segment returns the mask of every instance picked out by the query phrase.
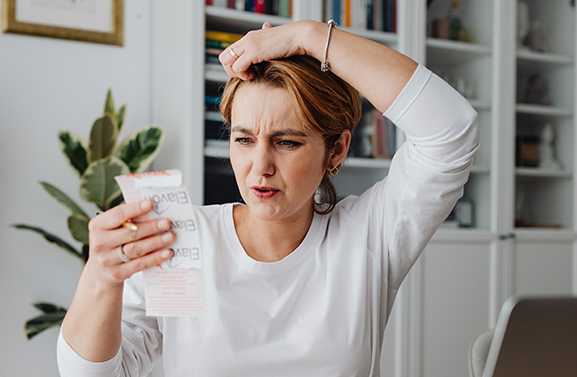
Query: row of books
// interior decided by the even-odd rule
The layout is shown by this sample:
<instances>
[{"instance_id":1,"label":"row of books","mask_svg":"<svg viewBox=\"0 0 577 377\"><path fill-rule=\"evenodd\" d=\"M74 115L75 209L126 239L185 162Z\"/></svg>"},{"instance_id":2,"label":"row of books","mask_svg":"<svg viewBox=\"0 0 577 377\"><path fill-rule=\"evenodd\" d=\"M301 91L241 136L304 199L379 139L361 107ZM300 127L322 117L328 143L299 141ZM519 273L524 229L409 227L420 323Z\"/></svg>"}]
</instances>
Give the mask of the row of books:
<instances>
[{"instance_id":1,"label":"row of books","mask_svg":"<svg viewBox=\"0 0 577 377\"><path fill-rule=\"evenodd\" d=\"M292 0L206 0L206 5L209 5L257 13L273 15L288 18L292 16Z\"/></svg>"},{"instance_id":2,"label":"row of books","mask_svg":"<svg viewBox=\"0 0 577 377\"><path fill-rule=\"evenodd\" d=\"M222 98L218 95L214 95L206 94L205 97L205 141L211 141L218 140L216 141L228 140L228 135L226 132L225 121L219 110L219 105Z\"/></svg>"},{"instance_id":3,"label":"row of books","mask_svg":"<svg viewBox=\"0 0 577 377\"><path fill-rule=\"evenodd\" d=\"M397 28L397 20L396 16L397 10L397 0L325 0L324 4L325 20L334 19L338 25L354 29L367 30L371 30L387 32L396 32Z\"/></svg>"},{"instance_id":4,"label":"row of books","mask_svg":"<svg viewBox=\"0 0 577 377\"><path fill-rule=\"evenodd\" d=\"M363 103L363 113L361 119L353 131L351 143L349 151L349 156L353 157L374 158L379 158L390 159L394 154L396 150L396 126L388 118L384 117L382 113L377 110L365 100Z\"/></svg>"},{"instance_id":5,"label":"row of books","mask_svg":"<svg viewBox=\"0 0 577 377\"><path fill-rule=\"evenodd\" d=\"M205 69L216 71L224 71L218 57L221 52L233 43L243 37L239 34L217 31L213 31L207 30L205 33Z\"/></svg>"}]
</instances>

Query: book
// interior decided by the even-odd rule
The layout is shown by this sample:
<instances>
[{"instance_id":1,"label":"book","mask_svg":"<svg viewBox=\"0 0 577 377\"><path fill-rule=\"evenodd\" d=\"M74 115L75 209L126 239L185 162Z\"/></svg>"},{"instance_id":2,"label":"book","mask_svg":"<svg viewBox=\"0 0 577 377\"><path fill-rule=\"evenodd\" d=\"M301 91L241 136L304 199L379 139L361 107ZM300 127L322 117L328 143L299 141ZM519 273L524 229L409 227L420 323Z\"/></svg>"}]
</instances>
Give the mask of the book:
<instances>
[{"instance_id":1,"label":"book","mask_svg":"<svg viewBox=\"0 0 577 377\"><path fill-rule=\"evenodd\" d=\"M220 55L221 52L225 50L224 49L211 47L206 47L205 49L205 53L207 54L216 55Z\"/></svg>"},{"instance_id":2,"label":"book","mask_svg":"<svg viewBox=\"0 0 577 377\"><path fill-rule=\"evenodd\" d=\"M214 64L216 65L220 65L220 61L218 55L209 54L205 54L205 64L208 65Z\"/></svg>"},{"instance_id":3,"label":"book","mask_svg":"<svg viewBox=\"0 0 577 377\"><path fill-rule=\"evenodd\" d=\"M244 35L231 33L216 31L207 30L205 33L205 37L207 40L211 40L223 42L228 42L233 43L237 41L243 37L243 36Z\"/></svg>"},{"instance_id":4,"label":"book","mask_svg":"<svg viewBox=\"0 0 577 377\"><path fill-rule=\"evenodd\" d=\"M265 6L265 0L254 0L255 3L254 10L255 13L259 13L264 14L265 12L266 7Z\"/></svg>"},{"instance_id":5,"label":"book","mask_svg":"<svg viewBox=\"0 0 577 377\"><path fill-rule=\"evenodd\" d=\"M244 10L250 12L254 12L255 0L245 0L245 6Z\"/></svg>"},{"instance_id":6,"label":"book","mask_svg":"<svg viewBox=\"0 0 577 377\"><path fill-rule=\"evenodd\" d=\"M245 7L245 1L243 0L235 0L235 9L238 10L244 11Z\"/></svg>"},{"instance_id":7,"label":"book","mask_svg":"<svg viewBox=\"0 0 577 377\"><path fill-rule=\"evenodd\" d=\"M370 30L374 30L374 0L367 0L366 7L366 29Z\"/></svg>"},{"instance_id":8,"label":"book","mask_svg":"<svg viewBox=\"0 0 577 377\"><path fill-rule=\"evenodd\" d=\"M353 29L362 30L367 29L367 0L357 0L352 3L351 16L351 26Z\"/></svg>"},{"instance_id":9,"label":"book","mask_svg":"<svg viewBox=\"0 0 577 377\"><path fill-rule=\"evenodd\" d=\"M324 21L327 22L331 19L333 19L333 0L325 0L324 7Z\"/></svg>"},{"instance_id":10,"label":"book","mask_svg":"<svg viewBox=\"0 0 577 377\"><path fill-rule=\"evenodd\" d=\"M278 11L278 16L288 18L290 17L290 4L291 4L290 0L279 0Z\"/></svg>"},{"instance_id":11,"label":"book","mask_svg":"<svg viewBox=\"0 0 577 377\"><path fill-rule=\"evenodd\" d=\"M341 0L332 0L333 4L333 14L331 18L339 25L341 24Z\"/></svg>"},{"instance_id":12,"label":"book","mask_svg":"<svg viewBox=\"0 0 577 377\"><path fill-rule=\"evenodd\" d=\"M215 40L207 39L205 41L205 47L207 48L211 48L222 49L222 50L226 48L232 44L232 42L224 42Z\"/></svg>"},{"instance_id":13,"label":"book","mask_svg":"<svg viewBox=\"0 0 577 377\"><path fill-rule=\"evenodd\" d=\"M343 0L343 4L341 4L343 13L343 26L349 28L351 27L351 0Z\"/></svg>"}]
</instances>

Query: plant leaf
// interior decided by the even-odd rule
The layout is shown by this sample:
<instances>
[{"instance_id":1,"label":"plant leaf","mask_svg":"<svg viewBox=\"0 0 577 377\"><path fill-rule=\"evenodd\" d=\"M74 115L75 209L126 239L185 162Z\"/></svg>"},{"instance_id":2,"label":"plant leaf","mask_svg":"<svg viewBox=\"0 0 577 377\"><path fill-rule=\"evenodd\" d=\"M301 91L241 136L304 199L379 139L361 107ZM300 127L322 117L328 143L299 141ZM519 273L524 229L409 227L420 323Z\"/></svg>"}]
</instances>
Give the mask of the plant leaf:
<instances>
[{"instance_id":1,"label":"plant leaf","mask_svg":"<svg viewBox=\"0 0 577 377\"><path fill-rule=\"evenodd\" d=\"M60 130L58 136L61 151L65 156L69 164L76 173L80 176L83 174L88 165L87 158L87 144L82 138L70 131Z\"/></svg>"},{"instance_id":2,"label":"plant leaf","mask_svg":"<svg viewBox=\"0 0 577 377\"><path fill-rule=\"evenodd\" d=\"M101 159L90 164L81 178L80 195L85 200L96 204L103 210L108 210L108 204L120 194L120 190L113 176L129 174L130 170L126 164L116 156L110 156Z\"/></svg>"},{"instance_id":3,"label":"plant leaf","mask_svg":"<svg viewBox=\"0 0 577 377\"><path fill-rule=\"evenodd\" d=\"M40 181L41 186L48 192L48 194L70 211L71 213L80 215L87 218L89 217L82 208L77 205L71 198L59 189L51 184L44 181Z\"/></svg>"},{"instance_id":4,"label":"plant leaf","mask_svg":"<svg viewBox=\"0 0 577 377\"><path fill-rule=\"evenodd\" d=\"M116 116L114 103L111 89L108 89L104 107L103 115L109 115L112 117Z\"/></svg>"},{"instance_id":5,"label":"plant leaf","mask_svg":"<svg viewBox=\"0 0 577 377\"><path fill-rule=\"evenodd\" d=\"M120 133L121 130L124 122L126 110L126 105L122 105L119 109L117 113L115 114L118 127L118 132Z\"/></svg>"},{"instance_id":6,"label":"plant leaf","mask_svg":"<svg viewBox=\"0 0 577 377\"><path fill-rule=\"evenodd\" d=\"M90 220L88 217L76 214L72 214L68 219L68 227L70 232L74 239L80 242L84 245L89 244L89 237L88 224Z\"/></svg>"},{"instance_id":7,"label":"plant leaf","mask_svg":"<svg viewBox=\"0 0 577 377\"><path fill-rule=\"evenodd\" d=\"M108 204L108 209L112 208L123 203L124 203L124 199L121 193L116 198L112 199Z\"/></svg>"},{"instance_id":8,"label":"plant leaf","mask_svg":"<svg viewBox=\"0 0 577 377\"><path fill-rule=\"evenodd\" d=\"M25 230L29 230L37 233L44 237L47 241L53 244L67 252L68 252L77 257L83 260L81 253L64 241L58 237L52 234L47 232L40 228L24 224L13 224L12 226L18 229Z\"/></svg>"},{"instance_id":9,"label":"plant leaf","mask_svg":"<svg viewBox=\"0 0 577 377\"><path fill-rule=\"evenodd\" d=\"M123 140L118 149L117 154L130 168L130 172L135 173L144 171L152 162L159 152L164 141L164 128L159 125L149 125L136 131Z\"/></svg>"},{"instance_id":10,"label":"plant leaf","mask_svg":"<svg viewBox=\"0 0 577 377\"><path fill-rule=\"evenodd\" d=\"M107 157L113 152L116 144L118 133L118 128L114 119L109 115L105 115L94 122L91 132L88 151L87 154L87 160L89 164L100 159Z\"/></svg>"},{"instance_id":11,"label":"plant leaf","mask_svg":"<svg viewBox=\"0 0 577 377\"><path fill-rule=\"evenodd\" d=\"M24 330L28 340L29 340L44 331L52 327L61 325L62 322L66 314L67 310L59 306L48 303L39 302L32 304L38 309L45 313L29 320L25 323Z\"/></svg>"},{"instance_id":12,"label":"plant leaf","mask_svg":"<svg viewBox=\"0 0 577 377\"><path fill-rule=\"evenodd\" d=\"M89 256L89 246L88 244L84 244L82 248L82 257L85 264L88 260Z\"/></svg>"},{"instance_id":13,"label":"plant leaf","mask_svg":"<svg viewBox=\"0 0 577 377\"><path fill-rule=\"evenodd\" d=\"M32 305L37 309L41 311L46 314L50 313L59 312L66 312L67 309L66 309L62 307L51 303L41 302L37 302Z\"/></svg>"}]
</instances>

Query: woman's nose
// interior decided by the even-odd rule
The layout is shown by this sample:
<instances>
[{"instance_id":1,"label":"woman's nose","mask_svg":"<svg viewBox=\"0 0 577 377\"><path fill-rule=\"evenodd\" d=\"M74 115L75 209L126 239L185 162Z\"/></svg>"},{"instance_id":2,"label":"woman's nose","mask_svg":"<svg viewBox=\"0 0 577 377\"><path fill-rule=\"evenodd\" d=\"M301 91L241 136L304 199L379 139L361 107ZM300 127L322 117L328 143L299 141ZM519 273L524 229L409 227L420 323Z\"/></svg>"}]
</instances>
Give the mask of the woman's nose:
<instances>
[{"instance_id":1,"label":"woman's nose","mask_svg":"<svg viewBox=\"0 0 577 377\"><path fill-rule=\"evenodd\" d=\"M274 156L272 149L269 145L262 143L256 147L254 155L253 168L255 173L260 176L268 176L273 175L275 171Z\"/></svg>"}]
</instances>

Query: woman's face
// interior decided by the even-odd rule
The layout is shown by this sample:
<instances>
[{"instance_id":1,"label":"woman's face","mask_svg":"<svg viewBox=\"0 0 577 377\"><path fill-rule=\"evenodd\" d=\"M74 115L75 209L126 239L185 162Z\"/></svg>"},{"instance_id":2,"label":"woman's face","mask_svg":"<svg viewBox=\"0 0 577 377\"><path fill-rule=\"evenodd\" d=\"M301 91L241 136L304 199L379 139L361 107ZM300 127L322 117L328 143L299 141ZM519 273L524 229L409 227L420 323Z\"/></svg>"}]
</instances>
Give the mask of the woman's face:
<instances>
[{"instance_id":1,"label":"woman's face","mask_svg":"<svg viewBox=\"0 0 577 377\"><path fill-rule=\"evenodd\" d=\"M238 186L251 216L255 216L259 219L268 221L295 220L302 216L306 218L312 215L314 193L319 186L326 169L325 146L322 135L314 131L308 135L304 134L299 120L292 107L286 90L257 84L246 84L237 89L232 107L231 121L230 157Z\"/></svg>"}]
</instances>

